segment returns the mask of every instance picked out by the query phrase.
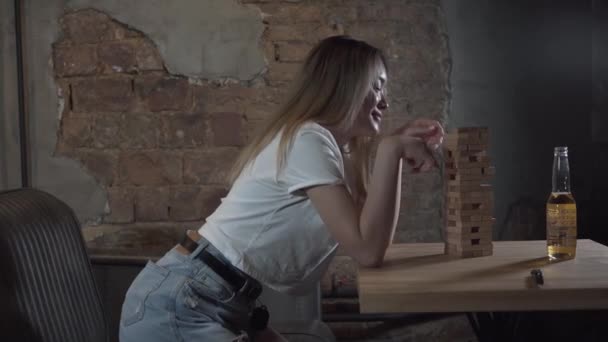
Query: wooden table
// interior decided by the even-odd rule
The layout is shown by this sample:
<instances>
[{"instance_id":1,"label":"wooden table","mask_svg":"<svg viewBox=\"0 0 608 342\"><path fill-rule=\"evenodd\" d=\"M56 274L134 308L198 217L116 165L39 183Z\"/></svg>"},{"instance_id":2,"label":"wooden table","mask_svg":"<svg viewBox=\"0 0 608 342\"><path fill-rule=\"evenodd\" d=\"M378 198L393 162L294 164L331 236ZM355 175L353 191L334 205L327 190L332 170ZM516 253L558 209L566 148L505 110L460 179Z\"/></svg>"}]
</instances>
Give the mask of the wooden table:
<instances>
[{"instance_id":1,"label":"wooden table","mask_svg":"<svg viewBox=\"0 0 608 342\"><path fill-rule=\"evenodd\" d=\"M608 309L608 247L590 240L578 240L576 259L551 263L546 256L546 241L495 241L493 256L472 258L456 258L443 254L443 243L394 244L389 249L382 268L360 268L358 280L361 313L417 312L517 311L571 309ZM535 285L530 276L531 269L542 269L545 285Z\"/></svg>"},{"instance_id":2,"label":"wooden table","mask_svg":"<svg viewBox=\"0 0 608 342\"><path fill-rule=\"evenodd\" d=\"M382 268L360 268L358 276L360 311L364 313L401 313L466 312L478 336L481 323L479 319L470 314L485 312L494 313L504 311L515 312L544 310L585 310L608 309L608 247L590 240L578 240L576 259L551 263L546 256L546 241L495 241L493 256L470 258L458 258L443 254L444 243L393 244L389 249ZM530 275L532 269L541 269L545 283L539 286ZM496 322L492 322L491 327L485 330L496 330ZM491 336L480 340L492 340L496 337ZM500 317L493 314L489 317Z\"/></svg>"}]
</instances>

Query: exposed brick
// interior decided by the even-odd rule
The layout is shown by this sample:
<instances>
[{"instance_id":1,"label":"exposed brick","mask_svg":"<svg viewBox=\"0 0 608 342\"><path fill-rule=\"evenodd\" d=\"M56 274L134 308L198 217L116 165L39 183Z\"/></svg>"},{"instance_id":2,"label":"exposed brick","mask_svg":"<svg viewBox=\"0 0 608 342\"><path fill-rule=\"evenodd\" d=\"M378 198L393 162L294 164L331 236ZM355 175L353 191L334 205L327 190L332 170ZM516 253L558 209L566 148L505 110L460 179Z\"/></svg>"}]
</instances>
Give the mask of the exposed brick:
<instances>
[{"instance_id":1,"label":"exposed brick","mask_svg":"<svg viewBox=\"0 0 608 342\"><path fill-rule=\"evenodd\" d=\"M278 60L282 62L300 62L304 60L312 47L309 43L302 41L290 41L288 42L278 42L275 46L277 50Z\"/></svg>"},{"instance_id":2,"label":"exposed brick","mask_svg":"<svg viewBox=\"0 0 608 342\"><path fill-rule=\"evenodd\" d=\"M157 48L151 40L147 39L141 39L136 42L136 58L137 66L140 71L163 70L164 68L162 59L159 52Z\"/></svg>"},{"instance_id":3,"label":"exposed brick","mask_svg":"<svg viewBox=\"0 0 608 342\"><path fill-rule=\"evenodd\" d=\"M259 6L264 15L264 21L270 24L279 24L277 23L289 24L303 22L318 22L325 19L320 6L313 4L291 4L283 3L281 4L262 4Z\"/></svg>"},{"instance_id":4,"label":"exposed brick","mask_svg":"<svg viewBox=\"0 0 608 342\"><path fill-rule=\"evenodd\" d=\"M88 248L91 253L99 254L120 255L145 256L156 256L160 257L180 241L185 227L194 228L201 225L194 223L181 224L177 228L174 223L156 222L137 223L115 225L109 224L96 225L85 226L82 231Z\"/></svg>"},{"instance_id":5,"label":"exposed brick","mask_svg":"<svg viewBox=\"0 0 608 342\"><path fill-rule=\"evenodd\" d=\"M123 114L117 113L102 113L95 116L94 123L92 126L91 135L92 139L91 146L95 148L114 148L119 146L121 142L121 137L120 133L123 126Z\"/></svg>"},{"instance_id":6,"label":"exposed brick","mask_svg":"<svg viewBox=\"0 0 608 342\"><path fill-rule=\"evenodd\" d=\"M107 187L108 205L108 213L104 218L104 222L109 223L130 223L134 222L134 195L131 189L116 187Z\"/></svg>"},{"instance_id":7,"label":"exposed brick","mask_svg":"<svg viewBox=\"0 0 608 342\"><path fill-rule=\"evenodd\" d=\"M344 33L342 26L337 24L328 24L320 23L316 24L312 23L292 23L290 24L282 24L270 25L265 33L268 40L273 41L287 41L296 40L307 41L313 43L330 36L339 35Z\"/></svg>"},{"instance_id":8,"label":"exposed brick","mask_svg":"<svg viewBox=\"0 0 608 342\"><path fill-rule=\"evenodd\" d=\"M169 219L176 221L185 221L200 220L202 217L200 202L200 198L201 188L198 186L178 186L172 188L170 191L168 204L169 208Z\"/></svg>"},{"instance_id":9,"label":"exposed brick","mask_svg":"<svg viewBox=\"0 0 608 342\"><path fill-rule=\"evenodd\" d=\"M327 17L328 15L328 21L334 23L338 23L351 22L357 20L358 14L357 7L350 3L346 7L342 2L336 6L326 2L328 12Z\"/></svg>"},{"instance_id":10,"label":"exposed brick","mask_svg":"<svg viewBox=\"0 0 608 342\"><path fill-rule=\"evenodd\" d=\"M239 150L236 148L224 147L226 148L217 148L200 151L184 152L184 184L217 184L224 185L228 173L236 159Z\"/></svg>"},{"instance_id":11,"label":"exposed brick","mask_svg":"<svg viewBox=\"0 0 608 342\"><path fill-rule=\"evenodd\" d=\"M413 81L407 84L404 88L406 93L414 106L420 104L427 102L439 102L445 99L445 83L441 82L437 82L432 80L421 80L417 81ZM423 115L428 115L430 114L424 113Z\"/></svg>"},{"instance_id":12,"label":"exposed brick","mask_svg":"<svg viewBox=\"0 0 608 342\"><path fill-rule=\"evenodd\" d=\"M60 23L65 39L70 41L75 44L90 43L96 43L100 41L113 39L113 32L110 28L110 20L107 15L95 10L87 9L73 12L66 14L60 19Z\"/></svg>"},{"instance_id":13,"label":"exposed brick","mask_svg":"<svg viewBox=\"0 0 608 342\"><path fill-rule=\"evenodd\" d=\"M82 117L71 115L67 115L62 118L61 123L61 137L65 143L69 146L74 147L86 147L89 143L91 139L91 124L90 119L86 117Z\"/></svg>"},{"instance_id":14,"label":"exposed brick","mask_svg":"<svg viewBox=\"0 0 608 342\"><path fill-rule=\"evenodd\" d=\"M154 76L142 76L136 79L135 86L137 94L146 105L149 110L153 112L174 110L179 111L187 111L191 108L192 102L192 98L189 84L187 79L183 78L160 76L152 75Z\"/></svg>"},{"instance_id":15,"label":"exposed brick","mask_svg":"<svg viewBox=\"0 0 608 342\"><path fill-rule=\"evenodd\" d=\"M129 28L125 25L115 20L111 20L108 24L108 30L112 39L115 40L120 40L132 38L140 38L144 35L140 32Z\"/></svg>"},{"instance_id":16,"label":"exposed brick","mask_svg":"<svg viewBox=\"0 0 608 342\"><path fill-rule=\"evenodd\" d=\"M110 186L114 184L117 177L118 158L115 153L108 151L89 150L87 151L78 152L78 158L88 172L92 174L95 179L100 183L106 186Z\"/></svg>"},{"instance_id":17,"label":"exposed brick","mask_svg":"<svg viewBox=\"0 0 608 342\"><path fill-rule=\"evenodd\" d=\"M279 62L275 63L270 63L269 66L268 72L266 76L267 79L271 84L276 81L292 81L301 68L301 63L284 63Z\"/></svg>"},{"instance_id":18,"label":"exposed brick","mask_svg":"<svg viewBox=\"0 0 608 342\"><path fill-rule=\"evenodd\" d=\"M345 25L345 33L354 37L354 38L363 40L372 45L384 50L397 38L408 34L410 28L407 23L388 23L366 22L357 22Z\"/></svg>"},{"instance_id":19,"label":"exposed brick","mask_svg":"<svg viewBox=\"0 0 608 342\"><path fill-rule=\"evenodd\" d=\"M253 137L260 133L265 127L265 120L248 120L246 124L245 130L246 132L246 141L250 141Z\"/></svg>"},{"instance_id":20,"label":"exposed brick","mask_svg":"<svg viewBox=\"0 0 608 342\"><path fill-rule=\"evenodd\" d=\"M98 45L98 55L101 66L104 73L131 73L137 70L137 65L134 45L127 41L113 41L111 42L105 42Z\"/></svg>"},{"instance_id":21,"label":"exposed brick","mask_svg":"<svg viewBox=\"0 0 608 342\"><path fill-rule=\"evenodd\" d=\"M169 190L166 188L160 188L156 187L152 188L148 187L144 187L135 189L135 217L138 222L157 221L166 221L169 217Z\"/></svg>"},{"instance_id":22,"label":"exposed brick","mask_svg":"<svg viewBox=\"0 0 608 342\"><path fill-rule=\"evenodd\" d=\"M193 87L194 101L194 112L202 112L206 113L221 112L231 112L244 113L251 100L259 93L258 89L246 87L239 85L231 85L219 87L207 85Z\"/></svg>"},{"instance_id":23,"label":"exposed brick","mask_svg":"<svg viewBox=\"0 0 608 342\"><path fill-rule=\"evenodd\" d=\"M175 114L170 114L162 115L162 133L160 142L161 147L176 148L190 148L204 145L206 140L206 130L205 115L200 113L187 114L181 113L177 113Z\"/></svg>"},{"instance_id":24,"label":"exposed brick","mask_svg":"<svg viewBox=\"0 0 608 342\"><path fill-rule=\"evenodd\" d=\"M393 20L411 23L415 20L418 13L412 4L378 3L370 2L362 6L357 6L357 21L377 21L381 22L389 20Z\"/></svg>"},{"instance_id":25,"label":"exposed brick","mask_svg":"<svg viewBox=\"0 0 608 342\"><path fill-rule=\"evenodd\" d=\"M227 112L225 113L215 113L211 115L211 128L213 136L213 142L215 146L242 146L245 141L245 133L243 129L243 115L238 113Z\"/></svg>"},{"instance_id":26,"label":"exposed brick","mask_svg":"<svg viewBox=\"0 0 608 342\"><path fill-rule=\"evenodd\" d=\"M182 159L180 153L174 153L166 151L128 151L120 154L119 167L121 184L128 184L140 186L164 185L177 184L181 183L182 177Z\"/></svg>"},{"instance_id":27,"label":"exposed brick","mask_svg":"<svg viewBox=\"0 0 608 342\"><path fill-rule=\"evenodd\" d=\"M252 103L247 109L245 115L248 121L255 120L265 120L271 116L277 109L279 105L268 102L263 103Z\"/></svg>"},{"instance_id":28,"label":"exposed brick","mask_svg":"<svg viewBox=\"0 0 608 342\"><path fill-rule=\"evenodd\" d=\"M276 0L241 0L240 2L244 4L255 4L264 3L273 2Z\"/></svg>"},{"instance_id":29,"label":"exposed brick","mask_svg":"<svg viewBox=\"0 0 608 342\"><path fill-rule=\"evenodd\" d=\"M210 186L179 186L172 189L169 200L170 214L169 219L177 221L192 221L204 219L208 216L218 207L221 202L221 198L227 194L226 187Z\"/></svg>"},{"instance_id":30,"label":"exposed brick","mask_svg":"<svg viewBox=\"0 0 608 342\"><path fill-rule=\"evenodd\" d=\"M228 191L225 187L215 186L205 186L201 188L200 198L202 218L205 219L210 215L218 208L221 203L221 199L227 195Z\"/></svg>"},{"instance_id":31,"label":"exposed brick","mask_svg":"<svg viewBox=\"0 0 608 342\"><path fill-rule=\"evenodd\" d=\"M299 23L297 24L281 24L269 25L265 33L266 38L270 41L277 41L300 40L309 40L310 36L310 23Z\"/></svg>"},{"instance_id":32,"label":"exposed brick","mask_svg":"<svg viewBox=\"0 0 608 342\"><path fill-rule=\"evenodd\" d=\"M94 79L84 79L76 81L72 85L73 112L121 112L126 111L133 106L134 100L131 84L131 80L127 78L96 78Z\"/></svg>"},{"instance_id":33,"label":"exposed brick","mask_svg":"<svg viewBox=\"0 0 608 342\"><path fill-rule=\"evenodd\" d=\"M263 42L263 49L266 60L275 62L279 60L278 52L278 48L275 42L273 41L268 41L270 40Z\"/></svg>"},{"instance_id":34,"label":"exposed brick","mask_svg":"<svg viewBox=\"0 0 608 342\"><path fill-rule=\"evenodd\" d=\"M264 104L268 105L269 104L274 106L282 103L285 99L288 89L284 87L265 87L260 89L256 89L255 93L251 101L252 104Z\"/></svg>"},{"instance_id":35,"label":"exposed brick","mask_svg":"<svg viewBox=\"0 0 608 342\"><path fill-rule=\"evenodd\" d=\"M71 98L71 87L68 79L56 79L56 84L57 88L56 89L59 105L59 116L62 117L69 115L71 112L72 103Z\"/></svg>"},{"instance_id":36,"label":"exposed brick","mask_svg":"<svg viewBox=\"0 0 608 342\"><path fill-rule=\"evenodd\" d=\"M71 12L61 19L63 37L54 46L55 72L58 77L89 76L99 72L98 68L113 63L99 62L88 50L76 51L79 47L100 44L99 49L133 43L133 58L121 58L109 48L104 60L115 58L133 71L146 71L145 76L138 76L135 94L130 94L133 84L116 91L117 100L96 90L92 80L57 79L58 87L65 102L64 119L74 114L91 117L90 142L79 141L84 136L77 132L68 139L59 136L55 152L78 159L88 150L68 145L89 146L100 149L159 147L166 148L198 148L190 151L150 151L137 155L136 151L122 152L113 182L127 186L163 187L174 189L184 182L192 184L182 187L207 188L198 184L221 184L236 155L237 148L208 148L215 145L233 144L224 127L233 128L235 124L223 121L223 113L230 112L234 120L243 115L247 118L241 130L248 139L275 110L282 101L299 64L317 41L328 36L345 33L384 49L390 60L389 98L391 109L383 125L384 131L402 124L409 118L421 116L445 119L449 98L447 75L449 68L446 34L438 0L386 0L379 2L364 0L326 0L322 2L298 0L242 0L241 3L258 5L266 15L263 19L267 25L260 44L269 62L268 72L248 87L239 84L208 81L214 85L193 85L183 78L164 88L162 80L175 78L166 74L160 54L152 41L139 32L94 10ZM433 240L442 222L436 209L439 190L433 175L432 180L412 178L413 182L403 193L404 215L400 216L396 240L404 242ZM167 204L167 214L171 220L184 220L180 226L192 224L207 216L218 204L187 205L189 201L202 201L200 192L181 194L168 200L187 204ZM137 120L157 111L167 111L158 116L160 128L158 145L154 145L150 135L153 131ZM190 125L187 113L203 113ZM65 131L78 132L78 124L65 122L73 127ZM119 221L128 221L130 215L126 212ZM122 96L133 96L131 100L121 102ZM185 133L182 138L175 133L181 130ZM143 215L142 220L149 220L151 216ZM162 223L145 223L147 227ZM95 96L83 96L83 91ZM109 93L119 87L112 86ZM136 112L144 116L131 116ZM157 155L154 159L147 154ZM115 45L106 42L115 41Z\"/></svg>"},{"instance_id":37,"label":"exposed brick","mask_svg":"<svg viewBox=\"0 0 608 342\"><path fill-rule=\"evenodd\" d=\"M150 148L154 148L159 145L160 127L160 120L157 115L149 114L139 114L129 113L124 116L124 123L121 130L121 147L129 149Z\"/></svg>"},{"instance_id":38,"label":"exposed brick","mask_svg":"<svg viewBox=\"0 0 608 342\"><path fill-rule=\"evenodd\" d=\"M77 45L73 46L57 45L53 47L54 65L55 74L60 77L94 75L97 71L97 57L95 47L94 45Z\"/></svg>"},{"instance_id":39,"label":"exposed brick","mask_svg":"<svg viewBox=\"0 0 608 342\"><path fill-rule=\"evenodd\" d=\"M416 37L421 44L430 44L433 46L440 46L442 37L441 36L440 27L438 27L437 23L431 22L432 23L426 22L427 23L420 24L413 27L414 33Z\"/></svg>"}]
</instances>

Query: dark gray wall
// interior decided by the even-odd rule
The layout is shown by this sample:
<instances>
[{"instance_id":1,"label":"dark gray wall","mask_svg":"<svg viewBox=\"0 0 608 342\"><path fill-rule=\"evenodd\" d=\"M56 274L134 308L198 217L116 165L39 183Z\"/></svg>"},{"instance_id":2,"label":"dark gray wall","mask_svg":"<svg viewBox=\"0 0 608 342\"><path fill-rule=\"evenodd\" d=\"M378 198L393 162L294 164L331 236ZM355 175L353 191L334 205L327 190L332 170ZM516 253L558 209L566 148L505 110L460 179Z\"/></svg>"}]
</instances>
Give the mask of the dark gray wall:
<instances>
[{"instance_id":1,"label":"dark gray wall","mask_svg":"<svg viewBox=\"0 0 608 342\"><path fill-rule=\"evenodd\" d=\"M453 95L448 127L483 125L490 127L491 133L490 153L496 168L494 184L496 202L495 215L497 219L494 232L497 239L544 238L544 204L551 190L552 147L564 145L569 147L573 191L579 206L579 231L582 237L597 237L592 228L597 217L590 215L594 185L600 178L599 169L593 165L599 151L606 150L592 140L593 127L597 127L605 114L596 114L592 124L592 42L592 0L562 1L500 1L480 0L458 1L444 0L442 4L446 15L453 66L451 81ZM607 36L599 32L597 39Z\"/></svg>"},{"instance_id":2,"label":"dark gray wall","mask_svg":"<svg viewBox=\"0 0 608 342\"><path fill-rule=\"evenodd\" d=\"M19 146L18 123L18 113L17 90L16 86L17 82L16 64L15 29L13 1L2 1L0 4L0 190L17 188L21 186Z\"/></svg>"}]
</instances>

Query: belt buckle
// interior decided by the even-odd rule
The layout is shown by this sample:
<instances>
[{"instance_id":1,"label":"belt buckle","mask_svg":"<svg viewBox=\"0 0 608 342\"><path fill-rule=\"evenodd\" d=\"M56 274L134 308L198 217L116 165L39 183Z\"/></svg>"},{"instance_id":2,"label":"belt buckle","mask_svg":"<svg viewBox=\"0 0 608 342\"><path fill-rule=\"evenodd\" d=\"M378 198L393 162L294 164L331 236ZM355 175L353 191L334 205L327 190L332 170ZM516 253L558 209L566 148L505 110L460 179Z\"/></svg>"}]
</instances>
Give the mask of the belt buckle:
<instances>
[{"instance_id":1,"label":"belt buckle","mask_svg":"<svg viewBox=\"0 0 608 342\"><path fill-rule=\"evenodd\" d=\"M257 298L261 293L262 289L258 282L248 279L245 282L245 283L241 289L242 293L248 298L252 299L252 300Z\"/></svg>"}]
</instances>

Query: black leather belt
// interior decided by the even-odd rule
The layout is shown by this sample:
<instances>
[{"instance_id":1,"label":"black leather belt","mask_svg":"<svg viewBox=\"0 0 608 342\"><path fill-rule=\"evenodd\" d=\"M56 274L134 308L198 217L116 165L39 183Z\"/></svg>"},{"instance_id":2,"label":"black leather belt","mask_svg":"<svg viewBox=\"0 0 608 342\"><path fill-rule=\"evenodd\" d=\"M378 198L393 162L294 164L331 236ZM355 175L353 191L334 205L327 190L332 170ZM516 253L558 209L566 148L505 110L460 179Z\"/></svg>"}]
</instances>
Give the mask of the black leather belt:
<instances>
[{"instance_id":1,"label":"black leather belt","mask_svg":"<svg viewBox=\"0 0 608 342\"><path fill-rule=\"evenodd\" d=\"M257 299L261 293L262 287L258 281L252 278L248 277L235 267L219 259L210 253L205 249L198 254L197 257L210 267L212 270L225 280L238 292L240 292L250 299L253 300ZM191 253L193 253L199 245L186 234L185 234L180 244Z\"/></svg>"}]
</instances>

